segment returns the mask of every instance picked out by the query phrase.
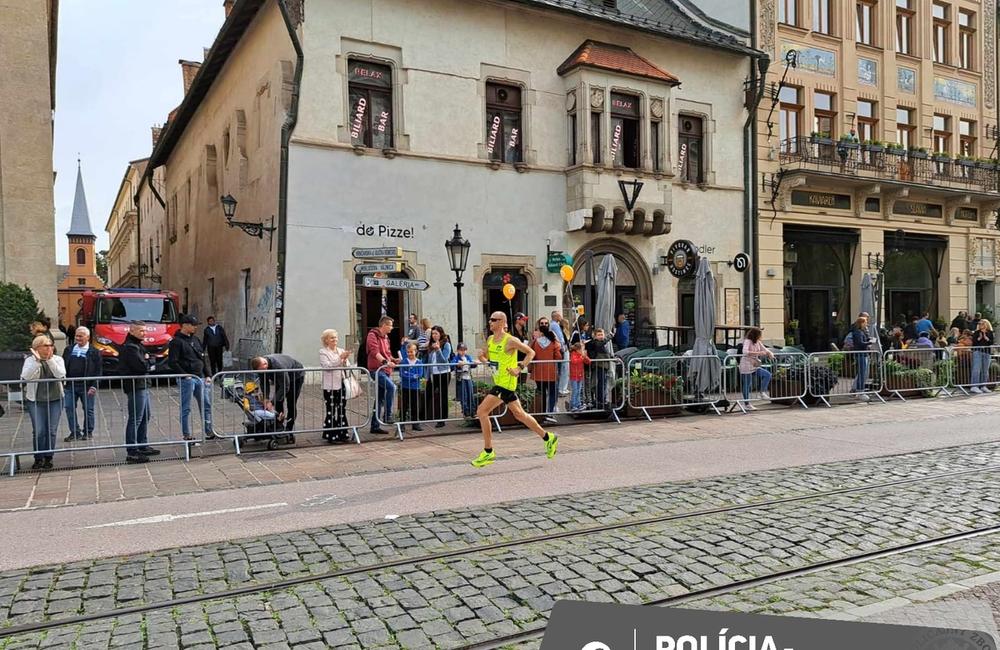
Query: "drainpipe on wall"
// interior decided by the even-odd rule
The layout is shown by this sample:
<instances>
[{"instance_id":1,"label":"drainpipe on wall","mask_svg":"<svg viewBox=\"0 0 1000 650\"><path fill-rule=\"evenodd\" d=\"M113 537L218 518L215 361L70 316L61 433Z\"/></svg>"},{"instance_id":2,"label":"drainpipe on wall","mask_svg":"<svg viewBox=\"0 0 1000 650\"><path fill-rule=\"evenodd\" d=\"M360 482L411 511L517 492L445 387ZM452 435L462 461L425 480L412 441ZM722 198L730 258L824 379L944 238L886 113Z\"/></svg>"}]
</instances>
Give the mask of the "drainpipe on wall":
<instances>
[{"instance_id":1,"label":"drainpipe on wall","mask_svg":"<svg viewBox=\"0 0 1000 650\"><path fill-rule=\"evenodd\" d=\"M755 94L756 100L749 109L743 132L744 176L744 248L751 260L751 266L746 275L744 286L745 324L759 326L760 320L759 288L757 281L759 269L758 232L758 199L757 190L758 158L757 108L759 102L758 85L763 83L769 63L769 56L766 52L763 56L750 56L749 86ZM756 0L750 0L750 19L751 47L757 48L758 26Z\"/></svg>"},{"instance_id":2,"label":"drainpipe on wall","mask_svg":"<svg viewBox=\"0 0 1000 650\"><path fill-rule=\"evenodd\" d=\"M274 346L275 352L281 352L283 341L283 316L284 306L287 302L287 289L285 285L285 268L287 241L287 209L289 144L292 132L297 122L297 116L304 57L296 29L292 22L287 5L285 0L276 0L296 55L296 64L289 112L282 127L279 171L277 269L276 275L275 334Z\"/></svg>"}]
</instances>

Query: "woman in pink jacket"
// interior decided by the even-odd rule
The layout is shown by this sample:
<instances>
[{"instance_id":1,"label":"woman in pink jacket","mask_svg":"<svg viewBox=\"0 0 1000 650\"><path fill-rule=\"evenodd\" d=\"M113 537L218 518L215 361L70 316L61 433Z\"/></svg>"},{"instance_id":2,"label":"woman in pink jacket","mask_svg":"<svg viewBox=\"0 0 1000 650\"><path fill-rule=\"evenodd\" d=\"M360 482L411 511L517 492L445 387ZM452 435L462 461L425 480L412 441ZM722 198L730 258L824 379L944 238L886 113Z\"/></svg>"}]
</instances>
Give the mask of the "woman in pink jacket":
<instances>
[{"instance_id":1,"label":"woman in pink jacket","mask_svg":"<svg viewBox=\"0 0 1000 650\"><path fill-rule=\"evenodd\" d=\"M321 339L323 346L319 351L320 366L325 369L330 369L323 372L323 388L322 392L325 406L325 414L323 438L331 442L349 442L346 398L344 392L344 371L332 369L350 366L350 352L338 346L339 333L333 328L322 331Z\"/></svg>"}]
</instances>

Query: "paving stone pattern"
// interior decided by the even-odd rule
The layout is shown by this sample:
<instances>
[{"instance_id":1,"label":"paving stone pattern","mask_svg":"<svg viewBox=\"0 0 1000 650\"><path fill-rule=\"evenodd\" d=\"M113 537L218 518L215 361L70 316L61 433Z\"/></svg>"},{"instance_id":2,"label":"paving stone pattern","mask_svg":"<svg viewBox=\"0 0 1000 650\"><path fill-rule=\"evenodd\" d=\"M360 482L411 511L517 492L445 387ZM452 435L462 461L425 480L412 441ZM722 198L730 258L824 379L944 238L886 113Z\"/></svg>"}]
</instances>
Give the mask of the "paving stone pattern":
<instances>
[{"instance_id":1,"label":"paving stone pattern","mask_svg":"<svg viewBox=\"0 0 1000 650\"><path fill-rule=\"evenodd\" d=\"M673 521L405 565L397 568L321 580L272 593L215 601L123 622L119 619L11 639L5 647L83 646L85 637L100 638L113 646L178 647L239 647L264 646L263 638L273 638L279 647L378 648L382 647L453 648L540 626L557 598L637 604L815 563L990 525L1000 525L1000 476L984 473ZM22 583L38 582L26 589L5 578L0 587L6 603L12 590L18 593L8 612L13 623L44 614L51 616L102 599L86 596L89 583L75 589L58 587L61 579L77 585L82 576L63 570L55 580L45 573L23 577ZM200 570L177 571L166 559L151 577L143 564L134 564L130 581L118 580L118 593L125 587L133 604L151 584L160 588L186 581L185 588L196 589ZM259 552L278 566L297 562L295 535L282 550L260 545ZM217 560L207 585L223 584L233 572L223 559ZM239 578L244 579L247 559L232 559ZM104 601L109 608L120 597L109 594ZM376 541L360 537L346 546ZM330 534L329 543L343 542ZM873 591L881 585L870 580Z\"/></svg>"},{"instance_id":2,"label":"paving stone pattern","mask_svg":"<svg viewBox=\"0 0 1000 650\"><path fill-rule=\"evenodd\" d=\"M365 522L137 555L0 573L0 616L10 625L157 602L193 595L218 592L235 587L368 565L402 557L409 557L589 527L740 504L757 503L778 498L988 466L1000 465L1000 443L915 453L891 457L768 471L736 476L580 494L504 504L487 508L435 512L389 521Z\"/></svg>"}]
</instances>

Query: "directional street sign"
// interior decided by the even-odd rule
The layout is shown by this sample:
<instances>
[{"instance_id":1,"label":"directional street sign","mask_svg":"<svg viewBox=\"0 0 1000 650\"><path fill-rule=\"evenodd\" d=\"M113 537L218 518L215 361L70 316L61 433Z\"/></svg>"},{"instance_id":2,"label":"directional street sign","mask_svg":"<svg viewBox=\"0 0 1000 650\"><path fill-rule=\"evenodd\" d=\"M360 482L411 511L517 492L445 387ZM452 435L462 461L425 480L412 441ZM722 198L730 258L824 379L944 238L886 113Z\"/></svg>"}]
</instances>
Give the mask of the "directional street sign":
<instances>
[{"instance_id":1,"label":"directional street sign","mask_svg":"<svg viewBox=\"0 0 1000 650\"><path fill-rule=\"evenodd\" d=\"M356 259L371 259L394 258L402 257L402 249L399 247L376 247L374 248L352 248L352 256Z\"/></svg>"},{"instance_id":2,"label":"directional street sign","mask_svg":"<svg viewBox=\"0 0 1000 650\"><path fill-rule=\"evenodd\" d=\"M393 273L400 272L402 268L402 264L398 262L384 262L380 263L367 263L355 265L354 269L355 273L363 274L382 273Z\"/></svg>"},{"instance_id":3,"label":"directional street sign","mask_svg":"<svg viewBox=\"0 0 1000 650\"><path fill-rule=\"evenodd\" d=\"M369 276L365 276L362 280L362 285L367 288L379 288L409 290L418 290L422 291L429 288L429 284L423 280L415 280L399 278L376 278Z\"/></svg>"},{"instance_id":4,"label":"directional street sign","mask_svg":"<svg viewBox=\"0 0 1000 650\"><path fill-rule=\"evenodd\" d=\"M736 255L732 263L733 266L738 273L746 272L750 266L750 257L745 253L740 252Z\"/></svg>"}]
</instances>

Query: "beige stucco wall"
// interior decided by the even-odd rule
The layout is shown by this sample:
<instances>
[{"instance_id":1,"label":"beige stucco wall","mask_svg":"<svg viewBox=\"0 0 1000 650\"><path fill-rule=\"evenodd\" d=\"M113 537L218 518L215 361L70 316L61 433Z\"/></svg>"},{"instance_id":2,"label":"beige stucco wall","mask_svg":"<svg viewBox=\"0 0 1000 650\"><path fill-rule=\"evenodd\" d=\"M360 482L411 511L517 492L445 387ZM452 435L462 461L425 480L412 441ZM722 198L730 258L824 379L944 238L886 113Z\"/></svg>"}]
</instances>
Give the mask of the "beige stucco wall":
<instances>
[{"instance_id":1,"label":"beige stucco wall","mask_svg":"<svg viewBox=\"0 0 1000 650\"><path fill-rule=\"evenodd\" d=\"M105 229L109 236L110 245L108 252L108 286L114 287L137 286L138 244L136 229L137 213L135 201L136 190L145 170L145 161L129 163L112 207Z\"/></svg>"},{"instance_id":2,"label":"beige stucco wall","mask_svg":"<svg viewBox=\"0 0 1000 650\"><path fill-rule=\"evenodd\" d=\"M773 62L767 80L777 84L785 70L781 44L788 43L799 49L813 47L833 52L836 70L833 76L810 71L803 66L789 71L785 84L802 88L803 104L799 135L807 138L813 129L814 90L836 93L835 139L851 131L858 98L878 102L876 140L896 142L896 106L914 109L916 145L932 150L931 130L935 113L951 117L950 155L959 155L959 119L975 120L978 138L976 157L995 156L989 133L997 124L995 17L995 0L950 2L952 27L949 37L951 63L958 61L958 9L976 12L977 43L974 72L931 61L931 0L914 0L912 5L916 12L915 57L895 53L895 3L878 3L876 47L855 44L855 3L830 3L837 8L833 20L834 37L810 31L812 3L799 1L799 27L778 24L776 0L763 0L758 4L761 33L757 46L770 54ZM998 206L987 197L976 197L967 205L980 210L980 223L951 221L947 213L964 199L959 188L944 189L941 182L912 187L906 200L946 205L944 218L932 219L839 210L820 210L791 205L787 195L792 189L787 178L775 204L778 213L773 220L770 188L760 189L760 295L761 319L767 341L777 343L783 340L785 324L790 317L784 306L783 223L792 223L854 230L859 237L850 289L852 310L857 313L862 274L876 270L868 267L868 253L885 255L884 233L901 229L908 233L943 236L948 243L938 283L939 317L950 321L958 310L975 309L973 302L977 277L989 277L971 267L970 240L976 238L1000 239L988 214ZM767 177L779 170L779 110L766 95L758 112L759 155L760 171ZM977 106L973 108L934 98L935 76L970 83L976 86ZM813 176L797 189L851 194L858 187L838 184L835 174L822 180ZM858 82L858 57L877 61L878 83L874 86ZM902 66L916 70L916 91L910 94L897 87L897 68ZM868 196L891 200L890 187L874 179L867 192L854 195L855 202ZM773 122L773 135L768 135L767 118Z\"/></svg>"},{"instance_id":3,"label":"beige stucco wall","mask_svg":"<svg viewBox=\"0 0 1000 650\"><path fill-rule=\"evenodd\" d=\"M219 198L229 193L239 201L235 221L268 222L278 211L280 133L288 105L287 81L295 56L280 14L273 0L262 8L213 84L166 163L160 193L167 205L162 223L154 215L146 221L147 207L156 205L147 188L141 189L143 263L151 240L160 244L160 261L153 265L163 278L162 287L177 291L186 310L203 319L212 314L226 327L234 347L241 338L257 340L268 351L273 346L277 246L266 236L261 240L227 227ZM248 268L250 277L250 300L244 300L243 279ZM214 302L211 288L214 280Z\"/></svg>"},{"instance_id":4,"label":"beige stucco wall","mask_svg":"<svg viewBox=\"0 0 1000 650\"><path fill-rule=\"evenodd\" d=\"M52 113L53 103L50 70L50 14L52 3L46 0L0 0L0 117L0 258L0 280L29 285L42 308L55 321L58 315L56 288L52 145Z\"/></svg>"}]
</instances>

